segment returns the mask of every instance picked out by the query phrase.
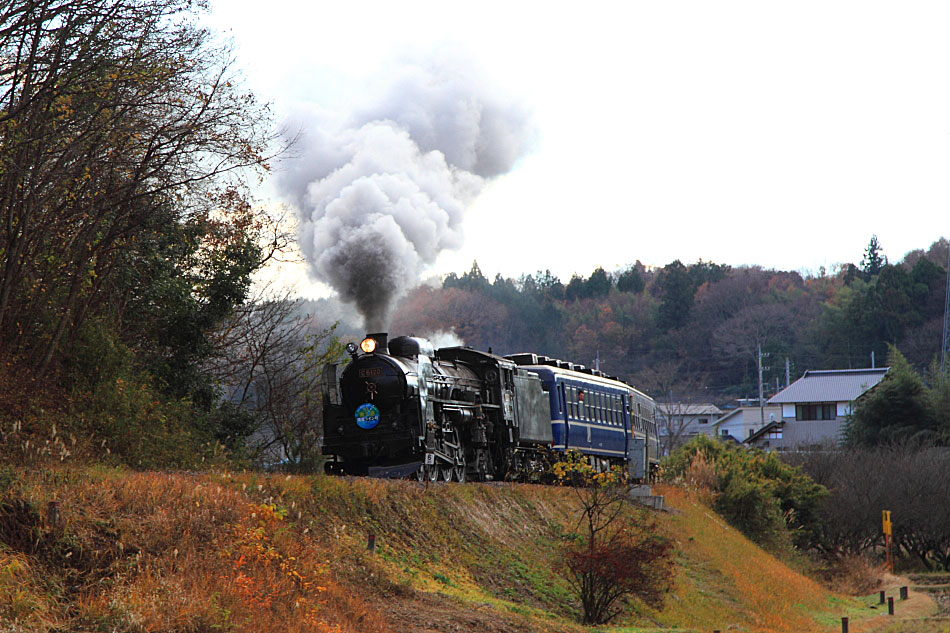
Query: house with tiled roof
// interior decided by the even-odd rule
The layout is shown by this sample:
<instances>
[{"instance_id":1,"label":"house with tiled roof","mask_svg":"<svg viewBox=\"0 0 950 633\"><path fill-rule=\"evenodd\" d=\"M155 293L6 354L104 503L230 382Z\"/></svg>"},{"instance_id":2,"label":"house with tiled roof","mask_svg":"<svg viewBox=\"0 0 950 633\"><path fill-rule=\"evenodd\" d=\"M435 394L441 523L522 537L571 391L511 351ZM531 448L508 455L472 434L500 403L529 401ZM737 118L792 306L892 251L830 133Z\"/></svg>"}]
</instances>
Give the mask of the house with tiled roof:
<instances>
[{"instance_id":1,"label":"house with tiled roof","mask_svg":"<svg viewBox=\"0 0 950 633\"><path fill-rule=\"evenodd\" d=\"M847 418L850 414L855 400L878 384L890 368L869 368L864 369L830 370L807 370L802 377L768 400L768 405L781 405L781 418L765 425L745 440L746 444L779 451L839 444L841 440Z\"/></svg>"}]
</instances>

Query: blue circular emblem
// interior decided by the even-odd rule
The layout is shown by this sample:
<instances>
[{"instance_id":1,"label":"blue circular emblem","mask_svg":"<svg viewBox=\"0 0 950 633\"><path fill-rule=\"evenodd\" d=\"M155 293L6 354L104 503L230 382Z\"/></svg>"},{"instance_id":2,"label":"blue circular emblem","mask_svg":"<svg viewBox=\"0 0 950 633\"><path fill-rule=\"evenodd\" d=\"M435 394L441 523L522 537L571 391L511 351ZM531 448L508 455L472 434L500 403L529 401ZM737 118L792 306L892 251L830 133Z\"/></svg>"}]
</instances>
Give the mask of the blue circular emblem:
<instances>
[{"instance_id":1,"label":"blue circular emblem","mask_svg":"<svg viewBox=\"0 0 950 633\"><path fill-rule=\"evenodd\" d=\"M358 426L364 429L372 429L379 423L380 417L380 411L373 403L366 403L361 405L356 409L355 418Z\"/></svg>"}]
</instances>

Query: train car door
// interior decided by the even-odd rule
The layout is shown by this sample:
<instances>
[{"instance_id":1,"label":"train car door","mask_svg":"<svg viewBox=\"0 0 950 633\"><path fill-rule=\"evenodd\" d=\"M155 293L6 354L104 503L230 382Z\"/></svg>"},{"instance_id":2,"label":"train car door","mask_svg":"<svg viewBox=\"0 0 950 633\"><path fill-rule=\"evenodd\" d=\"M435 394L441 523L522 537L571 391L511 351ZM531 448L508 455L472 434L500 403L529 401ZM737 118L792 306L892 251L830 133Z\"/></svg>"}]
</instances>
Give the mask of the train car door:
<instances>
[{"instance_id":1,"label":"train car door","mask_svg":"<svg viewBox=\"0 0 950 633\"><path fill-rule=\"evenodd\" d=\"M647 441L648 435L641 415L640 406L635 397L630 397L630 410L631 432L627 449L628 469L628 476L635 480L643 480L647 477L648 451Z\"/></svg>"},{"instance_id":2,"label":"train car door","mask_svg":"<svg viewBox=\"0 0 950 633\"><path fill-rule=\"evenodd\" d=\"M628 452L633 433L632 428L630 412L630 399L628 394L621 394L621 416L624 434L624 453Z\"/></svg>"},{"instance_id":3,"label":"train car door","mask_svg":"<svg viewBox=\"0 0 950 633\"><path fill-rule=\"evenodd\" d=\"M567 405L567 400L565 390L565 386L563 382L557 382L557 389L560 407L560 410L563 416L564 425L563 426L563 436L560 438L566 451L568 446L569 426L569 409Z\"/></svg>"}]
</instances>

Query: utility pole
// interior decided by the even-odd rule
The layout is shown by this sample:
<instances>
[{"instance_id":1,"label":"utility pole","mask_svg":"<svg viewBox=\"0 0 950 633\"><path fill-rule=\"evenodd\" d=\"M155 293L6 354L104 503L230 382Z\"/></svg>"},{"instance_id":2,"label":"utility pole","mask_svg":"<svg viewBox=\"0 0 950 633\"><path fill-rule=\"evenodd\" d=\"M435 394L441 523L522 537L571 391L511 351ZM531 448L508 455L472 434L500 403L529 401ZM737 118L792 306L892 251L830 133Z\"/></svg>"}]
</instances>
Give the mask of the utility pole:
<instances>
[{"instance_id":1,"label":"utility pole","mask_svg":"<svg viewBox=\"0 0 950 633\"><path fill-rule=\"evenodd\" d=\"M787 389L790 385L790 362L787 356L785 362L785 386Z\"/></svg>"},{"instance_id":2,"label":"utility pole","mask_svg":"<svg viewBox=\"0 0 950 633\"><path fill-rule=\"evenodd\" d=\"M764 407L763 376L762 357L761 344L757 344L757 349L758 382L759 394L760 421L763 427L764 425Z\"/></svg>"},{"instance_id":3,"label":"utility pole","mask_svg":"<svg viewBox=\"0 0 950 633\"><path fill-rule=\"evenodd\" d=\"M876 368L875 361L875 353L873 349L871 352L871 367L872 369Z\"/></svg>"},{"instance_id":4,"label":"utility pole","mask_svg":"<svg viewBox=\"0 0 950 633\"><path fill-rule=\"evenodd\" d=\"M946 362L948 353L950 346L950 244L948 244L947 277L947 286L945 302L945 309L943 335L943 340L941 358L941 373L945 374L947 370Z\"/></svg>"}]
</instances>

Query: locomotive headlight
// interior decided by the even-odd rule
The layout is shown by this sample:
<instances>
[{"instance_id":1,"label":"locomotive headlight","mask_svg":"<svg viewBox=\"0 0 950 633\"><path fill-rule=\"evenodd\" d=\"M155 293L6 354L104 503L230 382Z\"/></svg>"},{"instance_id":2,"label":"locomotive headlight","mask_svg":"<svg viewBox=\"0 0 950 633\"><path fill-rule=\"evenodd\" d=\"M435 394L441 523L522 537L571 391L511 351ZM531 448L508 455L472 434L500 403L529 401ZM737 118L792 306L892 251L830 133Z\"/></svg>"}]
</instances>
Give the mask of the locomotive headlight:
<instances>
[{"instance_id":1,"label":"locomotive headlight","mask_svg":"<svg viewBox=\"0 0 950 633\"><path fill-rule=\"evenodd\" d=\"M348 342L345 347L346 351L350 356L355 358L357 353L358 348L354 342Z\"/></svg>"},{"instance_id":2,"label":"locomotive headlight","mask_svg":"<svg viewBox=\"0 0 950 633\"><path fill-rule=\"evenodd\" d=\"M377 344L376 340L372 338L366 338L361 341L360 345L360 349L365 353L371 353L376 350Z\"/></svg>"}]
</instances>

